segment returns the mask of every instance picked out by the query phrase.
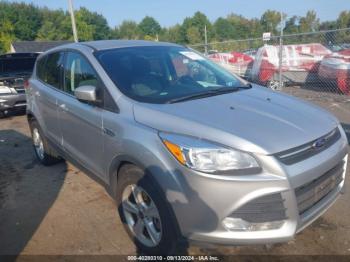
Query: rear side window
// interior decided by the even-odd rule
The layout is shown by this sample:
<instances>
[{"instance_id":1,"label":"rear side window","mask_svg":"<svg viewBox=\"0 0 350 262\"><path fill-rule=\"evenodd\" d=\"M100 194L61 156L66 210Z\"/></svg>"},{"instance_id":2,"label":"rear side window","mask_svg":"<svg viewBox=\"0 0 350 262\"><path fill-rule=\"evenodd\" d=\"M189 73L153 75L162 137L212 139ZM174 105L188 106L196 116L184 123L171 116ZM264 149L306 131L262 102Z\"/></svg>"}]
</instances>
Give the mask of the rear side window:
<instances>
[{"instance_id":1,"label":"rear side window","mask_svg":"<svg viewBox=\"0 0 350 262\"><path fill-rule=\"evenodd\" d=\"M63 53L59 52L55 53L48 54L45 65L45 69L46 73L44 73L44 82L56 88L60 89L61 87L62 66L63 60Z\"/></svg>"},{"instance_id":2,"label":"rear side window","mask_svg":"<svg viewBox=\"0 0 350 262\"><path fill-rule=\"evenodd\" d=\"M73 52L68 52L66 56L66 60L64 68L65 90L64 91L68 93L73 94L75 89L81 86L89 85L93 86L98 87L98 78L94 70L88 61L81 54Z\"/></svg>"}]
</instances>

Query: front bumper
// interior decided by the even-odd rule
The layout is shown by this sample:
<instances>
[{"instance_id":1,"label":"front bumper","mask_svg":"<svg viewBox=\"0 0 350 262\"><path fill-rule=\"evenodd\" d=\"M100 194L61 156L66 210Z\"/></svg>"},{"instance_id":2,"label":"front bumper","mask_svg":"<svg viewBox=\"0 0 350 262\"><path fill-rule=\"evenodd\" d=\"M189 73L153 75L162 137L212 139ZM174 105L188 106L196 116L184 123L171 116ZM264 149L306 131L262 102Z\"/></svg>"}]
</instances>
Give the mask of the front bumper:
<instances>
[{"instance_id":1,"label":"front bumper","mask_svg":"<svg viewBox=\"0 0 350 262\"><path fill-rule=\"evenodd\" d=\"M16 109L20 110L25 109L26 105L26 95L24 94L9 94L7 95L0 95L0 111L12 110L16 110Z\"/></svg>"},{"instance_id":2,"label":"front bumper","mask_svg":"<svg viewBox=\"0 0 350 262\"><path fill-rule=\"evenodd\" d=\"M289 166L281 164L274 156L256 156L263 167L263 173L257 175L235 176L216 176L208 175L194 171L173 162L166 168L173 171L176 164L174 175L182 186L182 192L166 191L167 199L175 213L182 235L192 242L201 243L232 245L263 244L290 241L299 232L325 212L336 200L344 186L345 170L342 175L344 179L335 188L306 211L300 214L295 189L307 184L321 176L341 162L347 159L348 147L344 132L342 138L326 150L301 162ZM286 218L279 229L255 231L231 231L226 229L222 222L234 212L246 204L255 200L273 194L278 194L282 195Z\"/></svg>"}]
</instances>

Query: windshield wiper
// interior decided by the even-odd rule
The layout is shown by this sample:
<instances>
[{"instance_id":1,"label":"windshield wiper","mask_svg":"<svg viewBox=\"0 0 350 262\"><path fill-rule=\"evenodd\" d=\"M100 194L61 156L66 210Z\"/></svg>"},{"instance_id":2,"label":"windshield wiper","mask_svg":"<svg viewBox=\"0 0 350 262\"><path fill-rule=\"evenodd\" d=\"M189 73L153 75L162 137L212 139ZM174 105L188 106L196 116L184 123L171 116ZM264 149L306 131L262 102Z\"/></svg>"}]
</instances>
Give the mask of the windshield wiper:
<instances>
[{"instance_id":1,"label":"windshield wiper","mask_svg":"<svg viewBox=\"0 0 350 262\"><path fill-rule=\"evenodd\" d=\"M197 99L213 96L223 94L234 92L238 91L240 87L233 87L229 88L225 87L223 88L222 88L211 90L204 92L193 94L186 96L181 97L168 100L166 103L168 104L180 102Z\"/></svg>"}]
</instances>

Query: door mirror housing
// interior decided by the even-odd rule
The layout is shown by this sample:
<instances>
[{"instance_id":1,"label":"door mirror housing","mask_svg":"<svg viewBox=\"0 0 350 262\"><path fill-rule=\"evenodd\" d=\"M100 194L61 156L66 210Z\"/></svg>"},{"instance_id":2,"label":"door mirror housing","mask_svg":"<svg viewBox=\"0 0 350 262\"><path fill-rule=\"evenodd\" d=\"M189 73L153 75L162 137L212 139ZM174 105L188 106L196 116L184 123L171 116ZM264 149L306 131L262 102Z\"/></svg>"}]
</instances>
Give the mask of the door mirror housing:
<instances>
[{"instance_id":1,"label":"door mirror housing","mask_svg":"<svg viewBox=\"0 0 350 262\"><path fill-rule=\"evenodd\" d=\"M87 85L85 86L81 86L75 89L74 92L75 97L80 101L84 102L88 102L93 103L97 102L96 92L96 88L95 86Z\"/></svg>"}]
</instances>

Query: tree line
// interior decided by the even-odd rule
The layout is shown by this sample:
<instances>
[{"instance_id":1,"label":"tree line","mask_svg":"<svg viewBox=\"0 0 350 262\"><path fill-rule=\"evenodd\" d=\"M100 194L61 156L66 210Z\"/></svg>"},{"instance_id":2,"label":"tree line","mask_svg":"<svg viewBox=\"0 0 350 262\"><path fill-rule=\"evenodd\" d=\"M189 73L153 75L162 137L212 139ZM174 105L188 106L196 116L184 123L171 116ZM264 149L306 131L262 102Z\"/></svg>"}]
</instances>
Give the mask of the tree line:
<instances>
[{"instance_id":1,"label":"tree line","mask_svg":"<svg viewBox=\"0 0 350 262\"><path fill-rule=\"evenodd\" d=\"M97 12L92 12L83 6L75 12L79 41L110 39L140 39L166 41L184 44L196 44L204 42L204 29L206 25L208 40L210 42L261 37L263 32L271 32L275 35L279 35L280 13L273 10L268 10L262 14L261 18L255 18L249 19L237 14L231 14L225 17L221 17L212 23L204 13L197 12L191 17L185 18L183 22L170 27L162 27L158 21L152 17L146 16L138 23L132 20L126 20L116 27L111 28L108 24L106 18ZM70 17L68 12L61 9L52 10L45 7L39 7L32 4L0 2L0 53L8 52L11 42L25 40L73 40ZM350 11L342 11L336 20L320 22L315 11L310 10L303 16L285 17L285 23L284 34L299 33L350 27Z\"/></svg>"}]
</instances>

